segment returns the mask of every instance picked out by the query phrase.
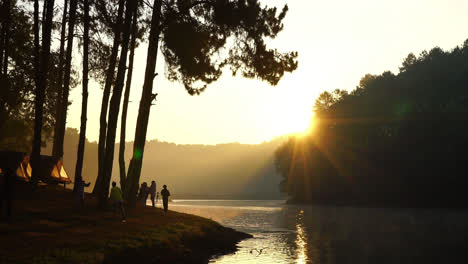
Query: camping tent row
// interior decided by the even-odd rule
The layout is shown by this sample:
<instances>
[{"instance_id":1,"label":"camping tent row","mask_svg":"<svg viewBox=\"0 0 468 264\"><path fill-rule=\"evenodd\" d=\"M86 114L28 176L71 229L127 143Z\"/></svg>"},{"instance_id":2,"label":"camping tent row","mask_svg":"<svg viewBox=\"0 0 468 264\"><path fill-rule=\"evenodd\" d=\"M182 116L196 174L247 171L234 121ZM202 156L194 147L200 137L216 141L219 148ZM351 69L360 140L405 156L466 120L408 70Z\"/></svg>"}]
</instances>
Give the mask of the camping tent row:
<instances>
[{"instance_id":1,"label":"camping tent row","mask_svg":"<svg viewBox=\"0 0 468 264\"><path fill-rule=\"evenodd\" d=\"M31 167L29 154L22 152L4 151L0 151L0 169L5 170L15 171L18 179L22 181L29 182L31 179L31 175L33 168ZM66 172L61 159L56 157L50 156L41 155L40 159L39 172L39 179L46 183L70 183L71 181L67 173Z\"/></svg>"}]
</instances>

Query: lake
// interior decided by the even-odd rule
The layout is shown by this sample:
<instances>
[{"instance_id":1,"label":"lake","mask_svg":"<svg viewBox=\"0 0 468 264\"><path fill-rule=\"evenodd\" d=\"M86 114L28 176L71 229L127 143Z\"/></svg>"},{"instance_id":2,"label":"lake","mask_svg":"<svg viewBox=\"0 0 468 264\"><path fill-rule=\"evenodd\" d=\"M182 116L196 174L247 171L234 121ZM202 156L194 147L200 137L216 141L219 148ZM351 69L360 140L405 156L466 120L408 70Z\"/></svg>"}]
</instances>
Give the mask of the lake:
<instances>
[{"instance_id":1,"label":"lake","mask_svg":"<svg viewBox=\"0 0 468 264\"><path fill-rule=\"evenodd\" d=\"M468 211L424 209L397 209L363 208L340 206L311 206L287 205L284 201L260 200L175 200L168 205L170 210L193 214L212 219L226 226L252 234L253 238L242 241L238 244L238 250L233 254L213 257L209 263L315 263L319 264L330 263L468 263L467 251L468 247Z\"/></svg>"}]
</instances>

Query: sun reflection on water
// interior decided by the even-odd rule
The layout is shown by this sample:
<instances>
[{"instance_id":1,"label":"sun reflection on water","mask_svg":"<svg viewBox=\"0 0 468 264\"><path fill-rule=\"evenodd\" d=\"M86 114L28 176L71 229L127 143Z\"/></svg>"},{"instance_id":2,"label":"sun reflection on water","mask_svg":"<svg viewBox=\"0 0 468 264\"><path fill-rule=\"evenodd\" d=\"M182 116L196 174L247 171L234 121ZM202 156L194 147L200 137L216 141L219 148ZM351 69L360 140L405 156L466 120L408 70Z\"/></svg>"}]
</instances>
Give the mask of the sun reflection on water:
<instances>
[{"instance_id":1,"label":"sun reflection on water","mask_svg":"<svg viewBox=\"0 0 468 264\"><path fill-rule=\"evenodd\" d=\"M297 216L296 226L297 234L295 242L297 247L296 252L297 252L297 256L296 263L299 264L306 264L308 259L307 258L306 249L307 251L307 243L306 234L304 228L304 224L303 220L304 212L302 209Z\"/></svg>"}]
</instances>

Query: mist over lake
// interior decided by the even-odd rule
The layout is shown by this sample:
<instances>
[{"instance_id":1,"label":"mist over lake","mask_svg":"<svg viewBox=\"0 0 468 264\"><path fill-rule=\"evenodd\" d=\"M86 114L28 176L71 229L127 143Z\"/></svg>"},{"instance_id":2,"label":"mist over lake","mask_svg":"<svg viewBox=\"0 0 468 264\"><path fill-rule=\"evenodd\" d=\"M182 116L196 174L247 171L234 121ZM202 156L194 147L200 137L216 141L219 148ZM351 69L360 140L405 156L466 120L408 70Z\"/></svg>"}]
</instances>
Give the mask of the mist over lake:
<instances>
[{"instance_id":1,"label":"mist over lake","mask_svg":"<svg viewBox=\"0 0 468 264\"><path fill-rule=\"evenodd\" d=\"M155 179L159 191L165 183L171 190L175 198L208 199L280 199L284 197L278 186L281 177L274 167L274 151L285 139L281 137L271 141L256 145L232 143L213 145L182 145L154 140L146 143L147 149L144 156L142 172L140 181L150 183ZM69 175L73 180L76 161L76 155L78 136L78 131L74 129L67 129L65 140L65 147L64 165ZM97 143L87 141L86 146L86 152L83 173L91 183L91 187L94 186L98 168L97 149ZM128 164L132 154L131 142L127 142L125 159ZM113 171L118 172L118 161L116 152ZM114 173L111 180L120 181L118 173ZM44 149L45 153L51 151L50 144ZM119 143L115 146L118 150Z\"/></svg>"}]
</instances>

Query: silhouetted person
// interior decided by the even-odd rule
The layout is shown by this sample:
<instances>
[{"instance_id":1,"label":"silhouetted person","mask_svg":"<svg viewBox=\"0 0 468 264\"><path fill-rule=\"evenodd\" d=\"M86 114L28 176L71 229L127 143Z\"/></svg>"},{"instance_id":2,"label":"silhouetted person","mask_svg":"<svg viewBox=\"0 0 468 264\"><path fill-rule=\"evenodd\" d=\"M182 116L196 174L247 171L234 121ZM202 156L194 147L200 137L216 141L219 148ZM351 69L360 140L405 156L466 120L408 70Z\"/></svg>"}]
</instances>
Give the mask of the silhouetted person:
<instances>
[{"instance_id":1,"label":"silhouetted person","mask_svg":"<svg viewBox=\"0 0 468 264\"><path fill-rule=\"evenodd\" d=\"M168 211L168 201L170 194L169 190L168 190L166 185L163 185L163 189L161 190L161 194L163 201L163 205L165 213L166 212Z\"/></svg>"},{"instance_id":2,"label":"silhouetted person","mask_svg":"<svg viewBox=\"0 0 468 264\"><path fill-rule=\"evenodd\" d=\"M126 222L126 216L124 207L123 202L123 197L122 192L120 188L116 186L116 182L114 180L112 183L112 188L110 194L110 198L112 202L112 206L113 208L114 214L119 210L121 214L122 218L122 222Z\"/></svg>"},{"instance_id":3,"label":"silhouetted person","mask_svg":"<svg viewBox=\"0 0 468 264\"><path fill-rule=\"evenodd\" d=\"M150 198L152 203L152 206L154 209L155 205L156 189L156 182L154 181L153 180L149 189Z\"/></svg>"},{"instance_id":4,"label":"silhouetted person","mask_svg":"<svg viewBox=\"0 0 468 264\"><path fill-rule=\"evenodd\" d=\"M140 200L142 202L143 206L146 206L146 202L149 194L149 188L146 182L143 182L141 185L140 190L138 196L138 200Z\"/></svg>"},{"instance_id":5,"label":"silhouetted person","mask_svg":"<svg viewBox=\"0 0 468 264\"><path fill-rule=\"evenodd\" d=\"M11 219L12 207L12 200L15 176L11 169L5 169L5 171L0 168L0 215L3 215L3 204L5 200L6 206L6 216L8 221L12 220Z\"/></svg>"},{"instance_id":6,"label":"silhouetted person","mask_svg":"<svg viewBox=\"0 0 468 264\"><path fill-rule=\"evenodd\" d=\"M82 180L78 180L76 184L75 197L75 205L78 209L81 205L81 208L84 208L85 206L84 193L84 189L85 187L89 187L91 183L90 182L86 183Z\"/></svg>"}]
</instances>

